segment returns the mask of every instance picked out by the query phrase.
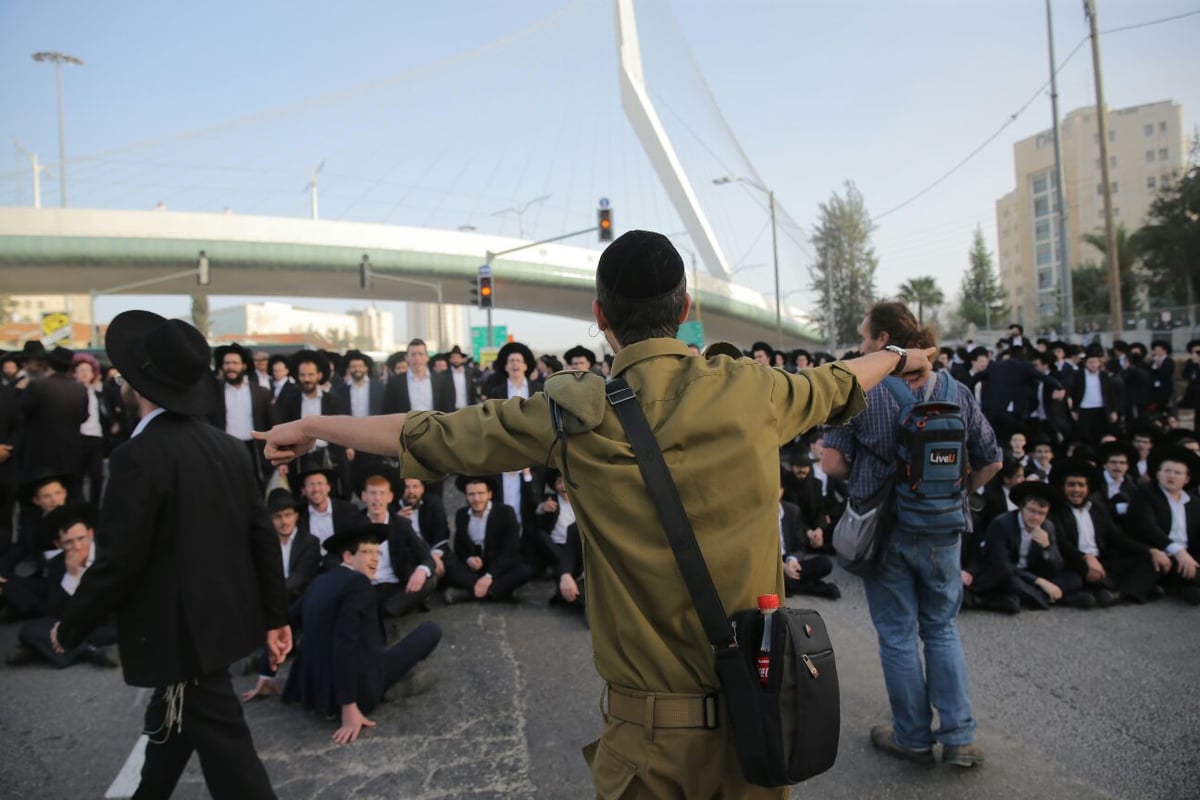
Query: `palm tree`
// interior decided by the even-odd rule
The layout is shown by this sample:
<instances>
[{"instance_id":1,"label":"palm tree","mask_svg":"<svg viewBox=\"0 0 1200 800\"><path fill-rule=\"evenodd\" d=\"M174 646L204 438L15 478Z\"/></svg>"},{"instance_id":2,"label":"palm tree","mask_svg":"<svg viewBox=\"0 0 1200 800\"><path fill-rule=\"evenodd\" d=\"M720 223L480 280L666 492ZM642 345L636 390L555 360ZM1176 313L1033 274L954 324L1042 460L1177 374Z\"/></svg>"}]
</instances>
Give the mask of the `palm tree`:
<instances>
[{"instance_id":1,"label":"palm tree","mask_svg":"<svg viewBox=\"0 0 1200 800\"><path fill-rule=\"evenodd\" d=\"M925 307L934 308L943 304L945 299L943 291L938 287L936 279L931 276L923 276L907 280L899 288L899 298L909 304L916 304L918 312L918 323L923 326L923 311Z\"/></svg>"},{"instance_id":2,"label":"palm tree","mask_svg":"<svg viewBox=\"0 0 1200 800\"><path fill-rule=\"evenodd\" d=\"M1118 225L1116 232L1118 263L1121 279L1121 292L1122 308L1126 311L1136 311L1139 304L1138 288L1140 272L1139 263L1141 258L1143 237L1140 230L1132 233L1127 232L1124 225ZM1106 271L1105 281L1107 282L1107 269L1108 247L1107 237L1101 232L1091 232L1082 235L1082 241L1096 249L1104 256Z\"/></svg>"}]
</instances>

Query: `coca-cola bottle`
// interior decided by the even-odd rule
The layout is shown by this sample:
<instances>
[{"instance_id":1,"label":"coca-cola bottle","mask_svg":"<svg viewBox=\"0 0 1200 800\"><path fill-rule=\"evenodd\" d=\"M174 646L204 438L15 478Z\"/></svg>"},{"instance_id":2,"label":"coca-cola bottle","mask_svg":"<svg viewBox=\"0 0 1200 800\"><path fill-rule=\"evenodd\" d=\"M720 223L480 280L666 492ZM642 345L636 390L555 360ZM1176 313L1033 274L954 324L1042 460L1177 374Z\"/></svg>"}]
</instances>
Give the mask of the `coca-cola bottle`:
<instances>
[{"instance_id":1,"label":"coca-cola bottle","mask_svg":"<svg viewBox=\"0 0 1200 800\"><path fill-rule=\"evenodd\" d=\"M769 675L773 615L780 605L778 595L774 594L758 595L757 601L758 607L763 616L763 633L761 645L757 660L757 668L760 681L763 686L767 686Z\"/></svg>"}]
</instances>

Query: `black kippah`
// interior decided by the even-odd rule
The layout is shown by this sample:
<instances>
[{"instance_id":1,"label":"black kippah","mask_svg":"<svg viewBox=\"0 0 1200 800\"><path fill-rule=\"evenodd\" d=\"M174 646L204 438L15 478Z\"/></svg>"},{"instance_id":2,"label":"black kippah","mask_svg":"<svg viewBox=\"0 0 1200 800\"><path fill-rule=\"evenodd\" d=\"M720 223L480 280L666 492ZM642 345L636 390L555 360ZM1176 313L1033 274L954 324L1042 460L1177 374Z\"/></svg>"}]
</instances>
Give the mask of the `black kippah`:
<instances>
[{"instance_id":1,"label":"black kippah","mask_svg":"<svg viewBox=\"0 0 1200 800\"><path fill-rule=\"evenodd\" d=\"M655 300L676 290L685 277L684 263L678 252L666 237L658 233L640 230L632 230L616 238L601 255L597 270L597 284L604 287L608 293L627 300Z\"/></svg>"}]
</instances>

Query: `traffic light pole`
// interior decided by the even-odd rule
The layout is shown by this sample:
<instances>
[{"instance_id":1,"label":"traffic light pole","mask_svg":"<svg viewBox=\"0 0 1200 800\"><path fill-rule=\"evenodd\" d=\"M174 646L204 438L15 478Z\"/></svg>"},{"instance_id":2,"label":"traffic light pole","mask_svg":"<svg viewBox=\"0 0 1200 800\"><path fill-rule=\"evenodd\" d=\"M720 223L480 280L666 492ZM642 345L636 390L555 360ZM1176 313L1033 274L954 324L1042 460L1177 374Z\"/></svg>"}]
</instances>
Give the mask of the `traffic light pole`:
<instances>
[{"instance_id":1,"label":"traffic light pole","mask_svg":"<svg viewBox=\"0 0 1200 800\"><path fill-rule=\"evenodd\" d=\"M371 267L369 260L364 259L362 270L362 274L364 282L377 278L431 289L435 292L438 309L438 350L444 350L446 345L443 286L441 281L429 282L395 276L374 271ZM364 289L369 287L363 285Z\"/></svg>"},{"instance_id":2,"label":"traffic light pole","mask_svg":"<svg viewBox=\"0 0 1200 800\"><path fill-rule=\"evenodd\" d=\"M600 231L600 225L581 230L557 236L528 243L501 251L486 251L485 265L490 267L494 259L503 256L541 245L551 243L589 233ZM487 341L489 347L494 347L493 336L492 309L489 305L487 309Z\"/></svg>"}]
</instances>

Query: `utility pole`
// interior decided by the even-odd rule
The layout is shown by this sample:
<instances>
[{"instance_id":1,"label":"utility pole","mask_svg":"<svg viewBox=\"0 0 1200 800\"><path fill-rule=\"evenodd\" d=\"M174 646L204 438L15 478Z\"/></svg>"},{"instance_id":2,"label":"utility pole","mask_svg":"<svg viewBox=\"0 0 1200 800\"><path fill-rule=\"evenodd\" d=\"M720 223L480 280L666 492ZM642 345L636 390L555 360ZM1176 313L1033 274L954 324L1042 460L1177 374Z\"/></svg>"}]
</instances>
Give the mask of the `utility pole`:
<instances>
[{"instance_id":1,"label":"utility pole","mask_svg":"<svg viewBox=\"0 0 1200 800\"><path fill-rule=\"evenodd\" d=\"M40 178L42 172L48 172L47 167L41 163L38 155L29 151L14 139L14 144L19 151L26 157L30 164L32 175L33 208L41 208L41 182Z\"/></svg>"},{"instance_id":2,"label":"utility pole","mask_svg":"<svg viewBox=\"0 0 1200 800\"><path fill-rule=\"evenodd\" d=\"M1113 210L1112 191L1109 168L1107 115L1103 92L1097 21L1094 0L1084 0L1084 9L1089 25L1093 62L1101 167L1102 186L1110 279L1109 283L1112 318L1112 327L1114 338L1121 338L1123 334L1123 316L1119 256Z\"/></svg>"},{"instance_id":3,"label":"utility pole","mask_svg":"<svg viewBox=\"0 0 1200 800\"><path fill-rule=\"evenodd\" d=\"M310 179L305 189L310 193L311 217L312 221L318 221L319 217L318 196L318 183L319 175L323 168L325 162L323 159L310 174Z\"/></svg>"},{"instance_id":4,"label":"utility pole","mask_svg":"<svg viewBox=\"0 0 1200 800\"><path fill-rule=\"evenodd\" d=\"M1072 275L1064 187L1064 173L1061 155L1061 140L1059 118L1055 51L1050 0L1046 0L1047 29L1049 48L1051 94L1055 164L1055 201L1057 205L1057 237L1060 250L1060 290L1062 301L1062 314L1063 328L1068 338L1075 332Z\"/></svg>"},{"instance_id":5,"label":"utility pole","mask_svg":"<svg viewBox=\"0 0 1200 800\"><path fill-rule=\"evenodd\" d=\"M67 174L65 144L65 130L61 67L64 63L82 66L84 62L79 58L59 52L39 52L32 55L34 61L55 63L56 77L58 118L59 157L60 207L67 208Z\"/></svg>"}]
</instances>

